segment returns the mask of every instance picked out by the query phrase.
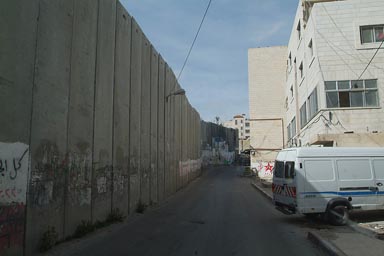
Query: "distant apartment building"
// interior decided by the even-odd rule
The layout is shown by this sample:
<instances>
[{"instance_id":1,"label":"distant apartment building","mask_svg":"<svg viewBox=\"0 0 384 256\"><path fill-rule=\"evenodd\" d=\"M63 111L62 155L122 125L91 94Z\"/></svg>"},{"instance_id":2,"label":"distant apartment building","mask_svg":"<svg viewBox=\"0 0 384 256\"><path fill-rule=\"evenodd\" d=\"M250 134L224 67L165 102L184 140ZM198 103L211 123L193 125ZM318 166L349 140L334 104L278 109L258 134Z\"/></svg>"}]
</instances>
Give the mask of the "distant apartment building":
<instances>
[{"instance_id":1,"label":"distant apartment building","mask_svg":"<svg viewBox=\"0 0 384 256\"><path fill-rule=\"evenodd\" d=\"M262 172L264 176L272 175L272 166L278 151L284 148L285 128L284 120L285 114L285 109L284 105L285 93L284 88L286 77L286 60L287 46L276 46L278 47L256 48L248 49L248 69L249 93L250 133L251 159L251 165L252 169Z\"/></svg>"},{"instance_id":2,"label":"distant apartment building","mask_svg":"<svg viewBox=\"0 0 384 256\"><path fill-rule=\"evenodd\" d=\"M285 110L285 127L287 134L287 147L297 146L319 145L326 146L384 146L384 46L380 50L384 36L384 0L307 1L302 0L299 4L293 26L286 55ZM280 98L271 93L274 99ZM269 107L263 110L269 113Z\"/></svg>"},{"instance_id":3,"label":"distant apartment building","mask_svg":"<svg viewBox=\"0 0 384 256\"><path fill-rule=\"evenodd\" d=\"M241 152L245 150L251 148L249 147L250 129L250 123L245 114L239 115L241 114L234 116L233 119L224 122L222 126L229 128L237 129L238 131L239 146L238 151Z\"/></svg>"}]
</instances>

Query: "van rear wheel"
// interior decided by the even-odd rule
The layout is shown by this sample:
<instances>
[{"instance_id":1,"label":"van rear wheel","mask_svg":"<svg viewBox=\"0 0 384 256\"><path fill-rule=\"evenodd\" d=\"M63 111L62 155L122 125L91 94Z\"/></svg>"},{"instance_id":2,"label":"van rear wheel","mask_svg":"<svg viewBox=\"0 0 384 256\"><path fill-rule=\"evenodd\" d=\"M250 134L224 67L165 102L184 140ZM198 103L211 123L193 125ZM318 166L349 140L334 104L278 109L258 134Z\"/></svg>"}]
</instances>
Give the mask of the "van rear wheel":
<instances>
[{"instance_id":1,"label":"van rear wheel","mask_svg":"<svg viewBox=\"0 0 384 256\"><path fill-rule=\"evenodd\" d=\"M333 225L340 226L346 225L348 221L349 217L349 211L347 207L342 205L338 205L333 207L328 210L328 218L329 222Z\"/></svg>"}]
</instances>

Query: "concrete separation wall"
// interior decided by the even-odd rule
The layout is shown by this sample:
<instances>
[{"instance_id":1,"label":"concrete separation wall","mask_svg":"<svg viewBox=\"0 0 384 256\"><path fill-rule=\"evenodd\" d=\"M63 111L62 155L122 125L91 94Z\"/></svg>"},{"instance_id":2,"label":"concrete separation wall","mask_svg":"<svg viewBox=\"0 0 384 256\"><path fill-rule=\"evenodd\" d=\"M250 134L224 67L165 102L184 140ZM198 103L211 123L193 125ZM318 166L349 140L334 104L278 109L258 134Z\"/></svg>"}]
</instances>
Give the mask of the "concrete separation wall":
<instances>
[{"instance_id":1,"label":"concrete separation wall","mask_svg":"<svg viewBox=\"0 0 384 256\"><path fill-rule=\"evenodd\" d=\"M168 96L180 87L172 70L148 40L137 23L117 0L1 0L0 5L0 99L4 104L0 111L4 121L0 127L0 174L0 242L0 255L36 254L43 234L49 230L54 229L60 241L72 235L82 222L104 221L116 209L126 216L136 211L139 204L148 205L160 203L199 175L201 171L201 144L212 143L212 137L223 136L229 141L233 133L222 128L210 129L215 125L201 122L199 114L190 104L184 95Z\"/></svg>"}]
</instances>

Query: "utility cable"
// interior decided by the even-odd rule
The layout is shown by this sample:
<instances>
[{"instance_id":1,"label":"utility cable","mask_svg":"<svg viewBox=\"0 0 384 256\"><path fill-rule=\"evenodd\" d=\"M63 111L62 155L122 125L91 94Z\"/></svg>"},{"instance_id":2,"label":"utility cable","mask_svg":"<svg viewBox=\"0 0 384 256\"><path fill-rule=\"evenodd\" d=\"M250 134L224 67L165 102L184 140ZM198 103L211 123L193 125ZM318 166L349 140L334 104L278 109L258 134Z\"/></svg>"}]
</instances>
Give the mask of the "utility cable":
<instances>
[{"instance_id":1,"label":"utility cable","mask_svg":"<svg viewBox=\"0 0 384 256\"><path fill-rule=\"evenodd\" d=\"M361 74L357 80L359 81L370 65L374 59L381 48L384 42L384 38L380 45L377 49L375 53L372 57L368 64L367 65L364 70Z\"/></svg>"},{"instance_id":2,"label":"utility cable","mask_svg":"<svg viewBox=\"0 0 384 256\"><path fill-rule=\"evenodd\" d=\"M195 43L197 39L203 24L206 17L211 4L212 0L209 0L209 2L204 14L203 18L202 19L196 34L190 48L183 64L182 68L179 73L177 78L177 82L179 80L186 65L193 48Z\"/></svg>"},{"instance_id":3,"label":"utility cable","mask_svg":"<svg viewBox=\"0 0 384 256\"><path fill-rule=\"evenodd\" d=\"M342 31L337 25L335 21L332 17L328 12L325 6L326 5L322 5L322 6L324 10L335 26L339 31L341 35L345 38L347 42L349 41L346 37ZM378 52L381 48L384 42L384 39L382 42L371 59L366 67L357 80L359 81L368 68L371 64L373 60L376 56Z\"/></svg>"}]
</instances>

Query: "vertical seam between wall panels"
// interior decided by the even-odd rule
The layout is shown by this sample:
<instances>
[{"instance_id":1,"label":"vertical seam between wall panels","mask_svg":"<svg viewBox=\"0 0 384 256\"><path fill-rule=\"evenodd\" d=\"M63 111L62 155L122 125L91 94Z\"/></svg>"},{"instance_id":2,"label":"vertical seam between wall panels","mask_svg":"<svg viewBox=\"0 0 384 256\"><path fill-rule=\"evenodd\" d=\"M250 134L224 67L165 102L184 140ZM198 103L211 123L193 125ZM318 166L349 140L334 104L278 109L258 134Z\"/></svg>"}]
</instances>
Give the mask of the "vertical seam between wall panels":
<instances>
[{"instance_id":1,"label":"vertical seam between wall panels","mask_svg":"<svg viewBox=\"0 0 384 256\"><path fill-rule=\"evenodd\" d=\"M132 38L133 32L133 20L131 16L130 19L130 34L131 32L130 39L130 56L129 64L130 62L129 69L129 119L128 139L129 140L128 145L128 159L129 157L128 164L128 185L128 215L131 214L130 204L131 202L131 192L130 190L131 186L130 182L131 174L131 119L132 111L131 106L132 102L131 98L132 80L132 70L131 72L132 66L132 52L133 36Z\"/></svg>"},{"instance_id":2,"label":"vertical seam between wall panels","mask_svg":"<svg viewBox=\"0 0 384 256\"><path fill-rule=\"evenodd\" d=\"M160 139L159 132L159 92L160 78L159 80L160 74L160 61L159 54L157 54L157 96L156 94L157 102L157 106L156 110L157 114L157 118L156 122L157 124L156 131L157 129L156 138L156 171L157 181L156 179L157 187L157 196L156 194L157 199L157 203L159 203L160 199L159 194L159 137Z\"/></svg>"},{"instance_id":3,"label":"vertical seam between wall panels","mask_svg":"<svg viewBox=\"0 0 384 256\"><path fill-rule=\"evenodd\" d=\"M152 120L152 114L151 110L152 104L151 96L152 92L152 47L148 39L149 55L149 103L149 151L149 177L149 185L148 183L149 191L149 203L151 206L152 194L152 174L152 165L151 167L152 158L151 160L152 154L151 144L152 140L151 135L152 124L151 126Z\"/></svg>"},{"instance_id":4,"label":"vertical seam between wall panels","mask_svg":"<svg viewBox=\"0 0 384 256\"><path fill-rule=\"evenodd\" d=\"M151 204L152 196L152 170L152 149L151 145L152 141L152 113L151 109L152 105L152 46L150 46L149 49L150 54L149 55L149 64L150 68L149 75L150 79L149 80L149 86L150 90L149 97L149 167L150 165L149 172L149 204Z\"/></svg>"},{"instance_id":5,"label":"vertical seam between wall panels","mask_svg":"<svg viewBox=\"0 0 384 256\"><path fill-rule=\"evenodd\" d=\"M69 164L67 161L69 158L69 133L70 111L70 100L71 96L72 74L72 59L73 49L72 51L73 45L74 36L75 18L75 0L73 0L72 3L72 33L70 49L69 64L70 65L69 72L68 96L67 101L67 119L66 136L67 134L66 143L66 149L64 162L67 166L66 167L66 173L64 172L65 177L64 180L64 197L63 202L64 200L63 217L63 236L65 235L66 213L66 205L68 193L68 184L69 168Z\"/></svg>"},{"instance_id":6,"label":"vertical seam between wall panels","mask_svg":"<svg viewBox=\"0 0 384 256\"><path fill-rule=\"evenodd\" d=\"M23 240L23 255L25 256L26 254L26 242L27 226L28 206L28 202L30 198L31 194L30 189L31 182L30 182L32 171L31 165L32 161L31 157L32 131L33 118L34 102L34 94L35 86L36 80L35 82L36 76L37 58L39 31L40 9L40 0L38 0L38 5L37 16L36 27L35 36L36 34L35 42L34 61L33 68L32 85L31 102L30 115L29 138L28 137L29 143L28 147L29 149L29 161L28 166L29 172L28 170L27 187L27 192L25 210L25 216Z\"/></svg>"},{"instance_id":7,"label":"vertical seam between wall panels","mask_svg":"<svg viewBox=\"0 0 384 256\"><path fill-rule=\"evenodd\" d=\"M166 196L165 192L166 192L165 186L166 174L165 176L166 158L166 130L165 132L166 122L166 99L165 95L166 93L166 68L165 61L163 61L164 63L164 67L163 88L164 88L162 97L164 101L163 108L163 200L164 200Z\"/></svg>"},{"instance_id":8,"label":"vertical seam between wall panels","mask_svg":"<svg viewBox=\"0 0 384 256\"><path fill-rule=\"evenodd\" d=\"M92 148L92 156L91 183L91 221L93 221L93 206L94 202L93 189L94 166L94 160L95 152L94 154L95 146L95 118L96 98L96 93L97 77L98 65L97 67L98 61L98 42L99 28L100 4L100 0L97 3L97 21L96 36L95 59L94 88L93 110L93 117Z\"/></svg>"},{"instance_id":9,"label":"vertical seam between wall panels","mask_svg":"<svg viewBox=\"0 0 384 256\"><path fill-rule=\"evenodd\" d=\"M112 101L112 153L111 174L111 186L110 184L111 192L111 212L112 212L114 205L114 165L115 145L115 93L116 85L115 87L116 77L116 55L117 35L117 31L118 25L117 27L118 11L118 6L116 1L115 10L115 41L113 54L114 58L113 85L112 83L113 88Z\"/></svg>"}]
</instances>

